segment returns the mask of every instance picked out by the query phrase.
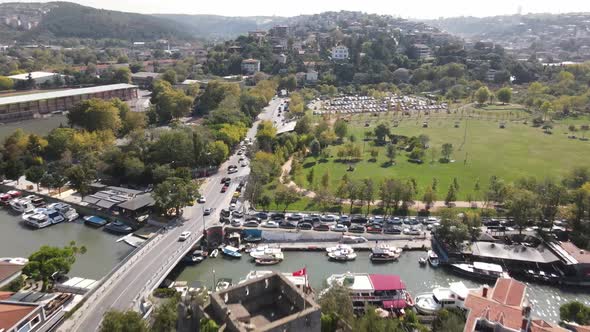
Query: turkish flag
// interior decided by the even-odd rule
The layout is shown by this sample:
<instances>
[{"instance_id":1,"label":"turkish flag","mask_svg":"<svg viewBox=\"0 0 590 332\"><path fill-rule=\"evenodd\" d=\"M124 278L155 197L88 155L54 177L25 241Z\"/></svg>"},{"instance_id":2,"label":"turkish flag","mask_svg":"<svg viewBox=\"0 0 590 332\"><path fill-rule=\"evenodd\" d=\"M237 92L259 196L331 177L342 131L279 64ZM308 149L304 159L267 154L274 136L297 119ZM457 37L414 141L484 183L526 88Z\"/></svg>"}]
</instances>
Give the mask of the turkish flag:
<instances>
[{"instance_id":1,"label":"turkish flag","mask_svg":"<svg viewBox=\"0 0 590 332\"><path fill-rule=\"evenodd\" d=\"M302 269L292 273L293 276L302 276L306 275L306 268L304 268Z\"/></svg>"}]
</instances>

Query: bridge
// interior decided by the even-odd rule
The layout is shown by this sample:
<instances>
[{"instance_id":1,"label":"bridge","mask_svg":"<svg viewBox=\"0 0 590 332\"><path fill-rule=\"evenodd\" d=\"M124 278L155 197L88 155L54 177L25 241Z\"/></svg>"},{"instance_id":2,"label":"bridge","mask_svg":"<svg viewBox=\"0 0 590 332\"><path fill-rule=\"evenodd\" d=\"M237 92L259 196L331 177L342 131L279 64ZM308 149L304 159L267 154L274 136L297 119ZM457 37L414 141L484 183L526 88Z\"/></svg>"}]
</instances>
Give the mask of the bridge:
<instances>
[{"instance_id":1,"label":"bridge","mask_svg":"<svg viewBox=\"0 0 590 332\"><path fill-rule=\"evenodd\" d=\"M79 331L89 332L98 330L104 314L110 310L126 310L131 309L139 311L142 302L154 289L158 287L170 272L191 249L198 241L205 227L218 221L221 208L229 206L230 201L238 181L233 181L226 193L221 193L221 179L227 176L227 167L232 164L236 165L240 156L232 155L228 161L222 165L219 173L208 178L201 188L201 192L206 199L206 204L198 204L185 208L182 218L175 226L160 230L156 235L142 245L104 277L98 287L86 295L85 300L69 319L63 322L58 331L70 332ZM260 116L261 119L272 119L282 99L274 99ZM229 176L233 178L247 177L250 172L250 167L240 167L239 171ZM188 240L181 242L177 240L183 231L193 232ZM247 137L254 139L258 124L257 120L248 132ZM209 216L203 216L204 207L215 207L214 213Z\"/></svg>"}]
</instances>

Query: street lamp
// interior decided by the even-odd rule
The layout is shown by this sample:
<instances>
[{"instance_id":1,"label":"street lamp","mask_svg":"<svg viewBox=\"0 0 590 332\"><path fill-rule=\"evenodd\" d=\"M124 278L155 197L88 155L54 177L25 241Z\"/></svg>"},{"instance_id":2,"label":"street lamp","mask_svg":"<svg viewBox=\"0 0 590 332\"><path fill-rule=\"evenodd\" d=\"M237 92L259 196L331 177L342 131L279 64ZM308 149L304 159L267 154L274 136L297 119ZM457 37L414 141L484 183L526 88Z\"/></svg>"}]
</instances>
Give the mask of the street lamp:
<instances>
[{"instance_id":1,"label":"street lamp","mask_svg":"<svg viewBox=\"0 0 590 332\"><path fill-rule=\"evenodd\" d=\"M212 291L215 291L215 284L216 280L214 279L216 279L215 274L215 270L212 270L213 278L213 284Z\"/></svg>"}]
</instances>

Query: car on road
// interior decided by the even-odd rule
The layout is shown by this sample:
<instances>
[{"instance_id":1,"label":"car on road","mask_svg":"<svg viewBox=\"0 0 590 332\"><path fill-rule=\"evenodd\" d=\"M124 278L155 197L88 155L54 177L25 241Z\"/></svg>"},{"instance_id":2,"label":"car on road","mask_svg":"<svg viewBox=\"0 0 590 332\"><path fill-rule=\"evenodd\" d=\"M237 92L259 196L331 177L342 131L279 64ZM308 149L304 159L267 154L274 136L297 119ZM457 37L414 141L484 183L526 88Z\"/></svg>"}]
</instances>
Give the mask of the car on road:
<instances>
[{"instance_id":1,"label":"car on road","mask_svg":"<svg viewBox=\"0 0 590 332\"><path fill-rule=\"evenodd\" d=\"M365 227L360 225L354 224L353 224L349 227L348 231L352 233L364 233L365 231Z\"/></svg>"},{"instance_id":2,"label":"car on road","mask_svg":"<svg viewBox=\"0 0 590 332\"><path fill-rule=\"evenodd\" d=\"M259 223L255 220L248 220L244 222L243 226L246 227L258 227L259 225Z\"/></svg>"},{"instance_id":3,"label":"car on road","mask_svg":"<svg viewBox=\"0 0 590 332\"><path fill-rule=\"evenodd\" d=\"M233 210L232 211L236 209L237 207L236 203L231 203L229 207L229 210Z\"/></svg>"},{"instance_id":4,"label":"car on road","mask_svg":"<svg viewBox=\"0 0 590 332\"><path fill-rule=\"evenodd\" d=\"M221 188L221 193L225 193L227 191L228 187L229 186L225 185Z\"/></svg>"},{"instance_id":5,"label":"car on road","mask_svg":"<svg viewBox=\"0 0 590 332\"><path fill-rule=\"evenodd\" d=\"M191 232L189 231L185 231L181 233L178 240L181 241L185 241L191 236Z\"/></svg>"},{"instance_id":6,"label":"car on road","mask_svg":"<svg viewBox=\"0 0 590 332\"><path fill-rule=\"evenodd\" d=\"M212 212L212 208L205 208L203 211L203 215L206 216L210 215Z\"/></svg>"},{"instance_id":7,"label":"car on road","mask_svg":"<svg viewBox=\"0 0 590 332\"><path fill-rule=\"evenodd\" d=\"M313 229L316 231L328 231L330 230L330 226L326 224L320 224L316 226Z\"/></svg>"},{"instance_id":8,"label":"car on road","mask_svg":"<svg viewBox=\"0 0 590 332\"><path fill-rule=\"evenodd\" d=\"M220 213L221 216L224 217L229 217L231 213L232 212L228 209L222 209Z\"/></svg>"},{"instance_id":9,"label":"car on road","mask_svg":"<svg viewBox=\"0 0 590 332\"><path fill-rule=\"evenodd\" d=\"M197 202L202 204L206 203L206 200L204 196L201 196L197 201Z\"/></svg>"},{"instance_id":10,"label":"car on road","mask_svg":"<svg viewBox=\"0 0 590 332\"><path fill-rule=\"evenodd\" d=\"M231 183L231 178L229 177L226 177L222 178L220 183L223 184L227 184Z\"/></svg>"},{"instance_id":11,"label":"car on road","mask_svg":"<svg viewBox=\"0 0 590 332\"><path fill-rule=\"evenodd\" d=\"M270 220L269 221L262 223L261 226L267 228L279 228L279 223L275 222L277 221Z\"/></svg>"},{"instance_id":12,"label":"car on road","mask_svg":"<svg viewBox=\"0 0 590 332\"><path fill-rule=\"evenodd\" d=\"M312 224L305 222L301 223L300 222L297 226L298 229L305 230L311 230L313 228Z\"/></svg>"},{"instance_id":13,"label":"car on road","mask_svg":"<svg viewBox=\"0 0 590 332\"><path fill-rule=\"evenodd\" d=\"M329 229L334 232L346 232L348 231L348 227L341 224L338 224L333 226Z\"/></svg>"},{"instance_id":14,"label":"car on road","mask_svg":"<svg viewBox=\"0 0 590 332\"><path fill-rule=\"evenodd\" d=\"M238 218L239 219L233 219L231 222L231 226L236 227L241 227L243 223L243 220Z\"/></svg>"}]
</instances>

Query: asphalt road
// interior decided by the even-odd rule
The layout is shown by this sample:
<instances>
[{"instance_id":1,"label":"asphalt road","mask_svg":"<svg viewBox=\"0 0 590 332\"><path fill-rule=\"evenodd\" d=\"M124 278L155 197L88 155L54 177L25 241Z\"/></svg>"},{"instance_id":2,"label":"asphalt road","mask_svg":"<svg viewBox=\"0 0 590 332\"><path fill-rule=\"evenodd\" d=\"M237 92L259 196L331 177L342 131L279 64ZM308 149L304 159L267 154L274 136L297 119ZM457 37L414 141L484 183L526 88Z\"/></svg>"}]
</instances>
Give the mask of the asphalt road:
<instances>
[{"instance_id":1,"label":"asphalt road","mask_svg":"<svg viewBox=\"0 0 590 332\"><path fill-rule=\"evenodd\" d=\"M251 168L238 166L238 172L230 175L227 174L227 166L232 165L238 165L239 156L234 153L220 168L218 173L208 178L201 188L201 192L206 199L206 203L184 208L183 222L167 231L150 247L144 248L146 253L138 257L136 261L127 263L124 272L117 278L112 278L109 288L102 292L91 307L74 316L60 327L58 331L96 331L99 326L105 312L112 309L121 310L132 308L137 308L137 296L152 288L159 278L163 278L164 269L171 265L186 247L196 240L203 231L204 222L208 225L218 222L220 210L228 206L239 181L233 181L225 193L221 193L221 178L228 176L233 179L247 178ZM276 109L284 99L277 98L272 100L264 112L259 115L259 119L277 119ZM191 231L192 235L188 241L182 242L178 241L180 234L185 231ZM247 133L247 137L254 139L259 121L256 121ZM206 206L215 209L210 216L203 217L203 210Z\"/></svg>"}]
</instances>

